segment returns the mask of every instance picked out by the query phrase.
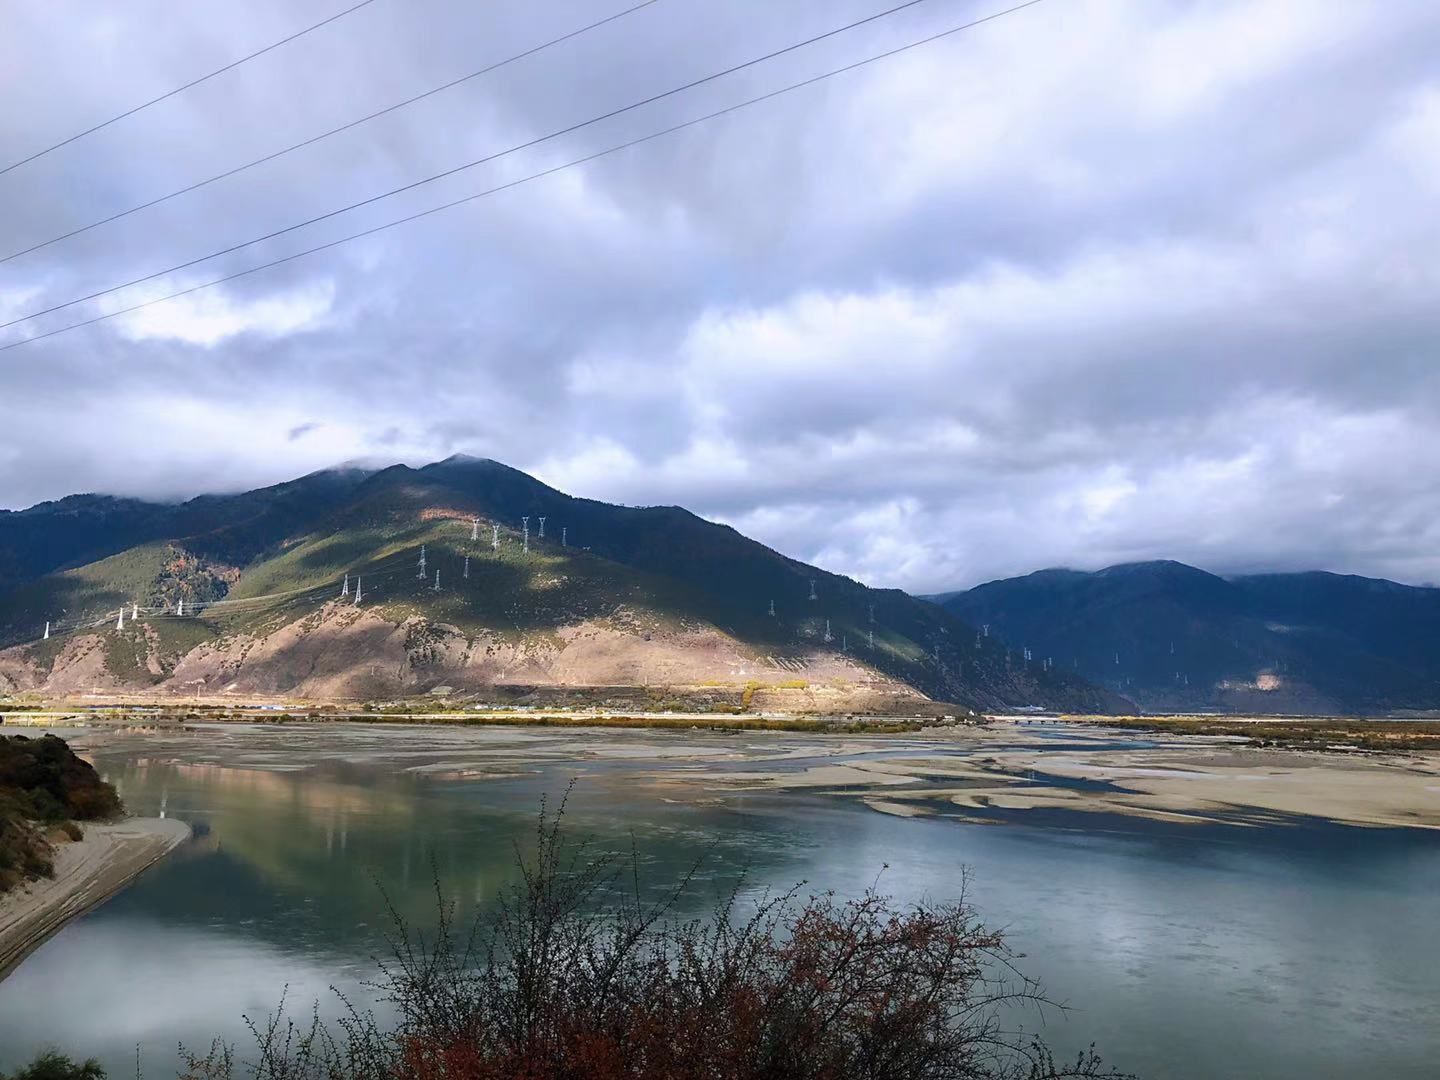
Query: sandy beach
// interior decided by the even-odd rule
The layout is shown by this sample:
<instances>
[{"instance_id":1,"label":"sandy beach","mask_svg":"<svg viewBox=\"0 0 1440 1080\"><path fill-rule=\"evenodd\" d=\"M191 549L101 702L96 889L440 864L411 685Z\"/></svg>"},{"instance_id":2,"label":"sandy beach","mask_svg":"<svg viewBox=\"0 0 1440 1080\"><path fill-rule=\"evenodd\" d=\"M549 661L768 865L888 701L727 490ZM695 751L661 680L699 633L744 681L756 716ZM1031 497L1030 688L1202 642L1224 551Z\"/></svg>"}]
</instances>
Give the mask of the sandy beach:
<instances>
[{"instance_id":1,"label":"sandy beach","mask_svg":"<svg viewBox=\"0 0 1440 1080\"><path fill-rule=\"evenodd\" d=\"M0 898L0 980L9 974L19 963L70 920L105 901L191 835L189 825L176 819L130 818L111 824L85 824L84 840L59 846L55 862L55 876L23 886Z\"/></svg>"}]
</instances>

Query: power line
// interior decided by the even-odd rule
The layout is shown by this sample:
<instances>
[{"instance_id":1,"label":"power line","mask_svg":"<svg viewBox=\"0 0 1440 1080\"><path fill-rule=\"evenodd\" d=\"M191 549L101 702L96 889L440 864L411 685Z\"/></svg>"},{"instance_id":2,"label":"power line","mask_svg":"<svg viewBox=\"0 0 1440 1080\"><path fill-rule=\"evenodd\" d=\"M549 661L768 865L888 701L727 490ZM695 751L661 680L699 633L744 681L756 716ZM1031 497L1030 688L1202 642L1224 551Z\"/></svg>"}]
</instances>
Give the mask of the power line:
<instances>
[{"instance_id":1,"label":"power line","mask_svg":"<svg viewBox=\"0 0 1440 1080\"><path fill-rule=\"evenodd\" d=\"M173 613L166 607L132 605L142 618L192 618L212 612L222 616L238 615L245 616L270 608L306 602L324 602L333 598L335 580L331 579L315 585L260 595L212 600L186 600L184 616ZM68 619L51 621L51 636L76 630L108 625L110 621L109 611L117 610L113 607L102 613L78 614ZM410 576L409 566L388 570L372 570L365 576L368 581L387 580ZM382 566L407 556L407 551L379 557L367 566Z\"/></svg>"},{"instance_id":2,"label":"power line","mask_svg":"<svg viewBox=\"0 0 1440 1080\"><path fill-rule=\"evenodd\" d=\"M170 612L167 607L140 606L132 601L132 622L137 616L144 619L156 617L194 617L218 607L225 608L223 614L248 614L261 608L292 604L314 598L324 599L333 589L333 581L321 585L274 593L256 597L207 601L190 600L185 615L179 615ZM47 623L52 636L77 630L108 625L110 608L97 615L93 611L75 615L67 619L53 620ZM378 575L384 578L393 574Z\"/></svg>"},{"instance_id":3,"label":"power line","mask_svg":"<svg viewBox=\"0 0 1440 1080\"><path fill-rule=\"evenodd\" d=\"M383 223L289 255L120 309L2 345L0 351L5 351L188 295L412 222L626 150L730 114L931 43L1039 4L1043 0L1026 0L1021 3L999 11L743 101L470 195ZM8 326L36 316L27 316L1 325Z\"/></svg>"},{"instance_id":4,"label":"power line","mask_svg":"<svg viewBox=\"0 0 1440 1080\"><path fill-rule=\"evenodd\" d=\"M2 175L31 162L56 150L198 85L325 26L374 2L374 0L361 0L352 6L206 74L55 143L5 167L0 169Z\"/></svg>"},{"instance_id":5,"label":"power line","mask_svg":"<svg viewBox=\"0 0 1440 1080\"><path fill-rule=\"evenodd\" d=\"M639 3L438 86L268 154L57 236L0 258L2 264L150 208L314 144L514 63L615 21L660 1L644 0Z\"/></svg>"},{"instance_id":6,"label":"power line","mask_svg":"<svg viewBox=\"0 0 1440 1080\"><path fill-rule=\"evenodd\" d=\"M137 278L0 323L2 329L140 284L287 234L309 226L534 147L736 73L918 5L929 0L905 0L893 7L661 92L471 161L245 241Z\"/></svg>"}]
</instances>

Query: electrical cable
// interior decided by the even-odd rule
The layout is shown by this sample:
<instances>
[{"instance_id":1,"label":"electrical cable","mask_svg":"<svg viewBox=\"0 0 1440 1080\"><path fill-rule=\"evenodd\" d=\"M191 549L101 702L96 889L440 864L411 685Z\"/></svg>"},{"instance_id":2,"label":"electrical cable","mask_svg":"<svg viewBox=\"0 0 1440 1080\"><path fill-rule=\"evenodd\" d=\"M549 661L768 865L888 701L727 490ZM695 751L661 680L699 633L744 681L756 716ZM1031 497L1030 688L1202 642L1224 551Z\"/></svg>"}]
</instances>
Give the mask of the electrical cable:
<instances>
[{"instance_id":1,"label":"electrical cable","mask_svg":"<svg viewBox=\"0 0 1440 1080\"><path fill-rule=\"evenodd\" d=\"M505 183L494 187L377 225L295 253L154 298L0 346L2 352L175 299L348 243L614 154L739 111L950 36L1038 4L1044 0L1027 1L780 88ZM155 274L0 324L3 328L182 269L313 222L307 222ZM344 212L340 209L315 220Z\"/></svg>"}]
</instances>

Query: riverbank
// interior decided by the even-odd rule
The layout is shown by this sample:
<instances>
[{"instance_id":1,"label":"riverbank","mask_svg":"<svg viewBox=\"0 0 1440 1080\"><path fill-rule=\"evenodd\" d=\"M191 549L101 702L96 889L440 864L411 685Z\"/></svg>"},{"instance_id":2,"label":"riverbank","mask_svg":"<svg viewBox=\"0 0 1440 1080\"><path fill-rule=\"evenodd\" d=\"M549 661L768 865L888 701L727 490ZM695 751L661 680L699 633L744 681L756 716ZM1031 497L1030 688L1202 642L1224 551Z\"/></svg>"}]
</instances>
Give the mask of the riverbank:
<instances>
[{"instance_id":1,"label":"riverbank","mask_svg":"<svg viewBox=\"0 0 1440 1080\"><path fill-rule=\"evenodd\" d=\"M1171 735L1221 736L1245 739L1258 746L1300 750L1403 752L1408 751L1440 751L1440 721L1430 717L1402 718L1255 716L1248 715L1100 716L1064 716L1066 722L1095 724L1104 727Z\"/></svg>"},{"instance_id":2,"label":"riverbank","mask_svg":"<svg viewBox=\"0 0 1440 1080\"><path fill-rule=\"evenodd\" d=\"M669 730L700 730L738 733L759 731L822 734L906 734L957 722L957 716L949 713L843 714L801 714L721 711L691 712L599 712L589 709L526 709L464 710L387 708L376 710L307 709L303 707L239 707L190 706L172 709L118 705L69 709L50 708L0 714L0 724L13 728L118 727L178 727L197 723L282 724L373 724L499 727L623 728Z\"/></svg>"},{"instance_id":3,"label":"riverbank","mask_svg":"<svg viewBox=\"0 0 1440 1080\"><path fill-rule=\"evenodd\" d=\"M19 963L70 920L98 906L190 836L190 827L180 820L156 818L128 818L112 824L86 824L84 839L62 845L56 854L54 878L41 879L0 896L0 980L9 974Z\"/></svg>"}]
</instances>

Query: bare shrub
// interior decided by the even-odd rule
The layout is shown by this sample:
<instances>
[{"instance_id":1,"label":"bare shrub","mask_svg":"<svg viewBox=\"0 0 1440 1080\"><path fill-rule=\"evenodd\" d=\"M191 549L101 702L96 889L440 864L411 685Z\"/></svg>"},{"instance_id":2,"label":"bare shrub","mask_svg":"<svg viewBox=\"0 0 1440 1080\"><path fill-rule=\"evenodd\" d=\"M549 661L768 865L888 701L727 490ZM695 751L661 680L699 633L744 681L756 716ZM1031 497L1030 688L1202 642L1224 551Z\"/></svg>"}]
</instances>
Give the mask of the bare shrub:
<instances>
[{"instance_id":1,"label":"bare shrub","mask_svg":"<svg viewBox=\"0 0 1440 1080\"><path fill-rule=\"evenodd\" d=\"M396 1010L396 1022L382 1029L371 1014L347 1006L335 1023L285 1021L282 1010L262 1025L252 1025L259 1057L242 1063L227 1046L187 1058L186 1080L226 1080L244 1074L263 1080L622 1080L1047 1080L1062 1077L1114 1077L1092 1050L1060 1065L1042 1045L1002 1022L1025 1006L1047 1007L1040 986L1018 973L1001 934L984 926L966 900L901 906L875 889L853 899L794 891L746 901L737 887L707 918L684 921L675 916L691 874L661 898L646 901L633 851L628 859L569 838L562 832L563 805L551 816L542 806L533 856L517 856L522 877L466 935L457 934L437 886L440 926L428 939L396 920L392 959L382 965L377 987Z\"/></svg>"}]
</instances>

